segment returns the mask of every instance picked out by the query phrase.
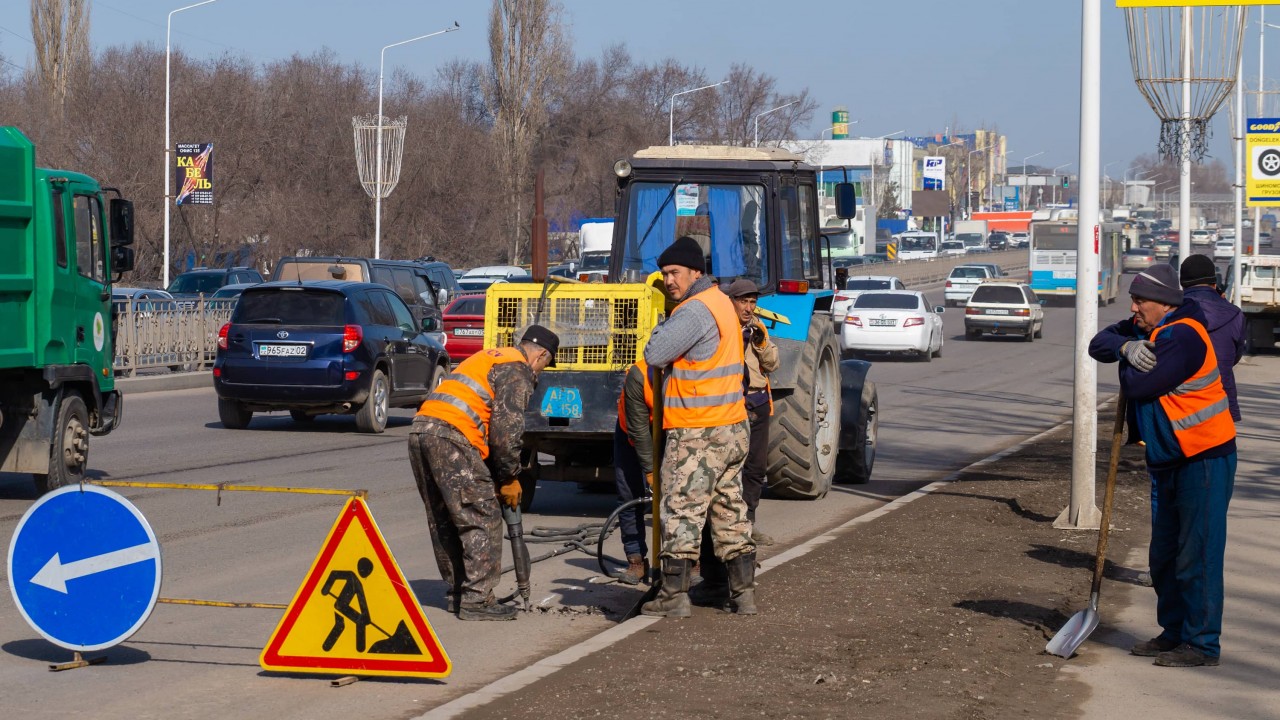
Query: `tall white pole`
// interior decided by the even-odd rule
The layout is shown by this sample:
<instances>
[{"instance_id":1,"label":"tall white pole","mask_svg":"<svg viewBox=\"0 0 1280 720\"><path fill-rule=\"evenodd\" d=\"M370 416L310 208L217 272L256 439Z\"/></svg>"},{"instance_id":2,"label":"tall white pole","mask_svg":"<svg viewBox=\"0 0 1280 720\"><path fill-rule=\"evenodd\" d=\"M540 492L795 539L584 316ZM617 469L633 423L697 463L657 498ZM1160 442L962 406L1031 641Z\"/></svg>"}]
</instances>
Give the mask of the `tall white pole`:
<instances>
[{"instance_id":1,"label":"tall white pole","mask_svg":"<svg viewBox=\"0 0 1280 720\"><path fill-rule=\"evenodd\" d=\"M381 49L378 82L378 121L376 149L375 208L375 222L374 259L380 259L381 219L381 208L383 192L383 168L385 164L383 154L383 96L385 53L388 49L454 31L460 29L460 25L455 21L453 26L445 29L388 45Z\"/></svg>"},{"instance_id":2,"label":"tall white pole","mask_svg":"<svg viewBox=\"0 0 1280 720\"><path fill-rule=\"evenodd\" d=\"M171 109L170 76L171 28L173 15L179 12L214 2L217 0L205 0L201 2L176 9L168 13L166 29L165 80L165 138L164 161L164 224L163 283L165 288L169 288L170 263L170 218L172 198L171 194L172 190L170 171L172 146L171 139Z\"/></svg>"},{"instance_id":3,"label":"tall white pole","mask_svg":"<svg viewBox=\"0 0 1280 720\"><path fill-rule=\"evenodd\" d=\"M1181 33L1182 75L1181 90L1182 114L1179 147L1180 162L1179 235L1179 263L1190 255L1191 214L1191 85L1190 81L1192 50L1192 8L1185 5L1182 10L1182 29Z\"/></svg>"},{"instance_id":4,"label":"tall white pole","mask_svg":"<svg viewBox=\"0 0 1280 720\"><path fill-rule=\"evenodd\" d=\"M1244 80L1243 69L1243 36L1240 41L1240 50L1237 60L1235 99L1236 110L1235 117L1236 125L1234 129L1235 155L1235 204L1233 248L1231 270L1232 297L1226 299L1240 306L1241 247L1243 231L1244 179L1244 146L1245 113L1243 89ZM1247 26L1248 10L1244 8L1239 8L1243 16L1240 20L1242 29Z\"/></svg>"},{"instance_id":5,"label":"tall white pole","mask_svg":"<svg viewBox=\"0 0 1280 720\"><path fill-rule=\"evenodd\" d=\"M758 147L759 139L759 127L758 122L760 117L785 108L795 104L800 101L793 101L771 109L756 115L754 118L754 140L753 147Z\"/></svg>"},{"instance_id":6,"label":"tall white pole","mask_svg":"<svg viewBox=\"0 0 1280 720\"><path fill-rule=\"evenodd\" d=\"M1076 322L1074 352L1073 433L1072 474L1070 504L1055 521L1055 527L1073 529L1090 529L1099 527L1100 516L1095 499L1095 474L1097 431L1097 364L1087 355L1087 347L1097 330L1098 259L1099 207L1101 44L1100 0L1082 0L1082 27L1080 97L1079 214L1077 244Z\"/></svg>"},{"instance_id":7,"label":"tall white pole","mask_svg":"<svg viewBox=\"0 0 1280 720\"><path fill-rule=\"evenodd\" d=\"M1256 106L1258 118L1264 117L1264 68L1265 32L1266 27L1265 18L1265 6L1260 6L1259 11L1260 15L1259 24L1259 61L1257 96ZM1261 218L1262 210L1261 206L1256 206L1254 212L1252 234L1253 238L1252 249L1252 256L1257 257L1260 253Z\"/></svg>"},{"instance_id":8,"label":"tall white pole","mask_svg":"<svg viewBox=\"0 0 1280 720\"><path fill-rule=\"evenodd\" d=\"M677 96L720 86L726 84L728 80L717 83L675 93L670 97L669 116L669 146L674 144L674 123L673 119L674 115L674 101Z\"/></svg>"}]
</instances>

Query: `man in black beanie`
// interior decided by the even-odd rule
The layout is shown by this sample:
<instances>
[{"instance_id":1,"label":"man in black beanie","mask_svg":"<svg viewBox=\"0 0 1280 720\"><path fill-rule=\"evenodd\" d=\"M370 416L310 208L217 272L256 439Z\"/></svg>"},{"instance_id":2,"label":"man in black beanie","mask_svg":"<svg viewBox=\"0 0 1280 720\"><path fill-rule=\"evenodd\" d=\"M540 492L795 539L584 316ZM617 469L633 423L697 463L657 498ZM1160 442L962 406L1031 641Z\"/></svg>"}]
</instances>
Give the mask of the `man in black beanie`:
<instances>
[{"instance_id":1,"label":"man in black beanie","mask_svg":"<svg viewBox=\"0 0 1280 720\"><path fill-rule=\"evenodd\" d=\"M1222 297L1217 288L1217 272L1213 261L1205 255L1193 254L1181 263L1180 283L1186 297L1196 301L1205 315L1206 325L1217 359L1223 385L1230 402L1231 415L1237 423L1241 418L1239 409L1233 368L1243 356L1245 347L1246 320L1240 309Z\"/></svg>"}]
</instances>

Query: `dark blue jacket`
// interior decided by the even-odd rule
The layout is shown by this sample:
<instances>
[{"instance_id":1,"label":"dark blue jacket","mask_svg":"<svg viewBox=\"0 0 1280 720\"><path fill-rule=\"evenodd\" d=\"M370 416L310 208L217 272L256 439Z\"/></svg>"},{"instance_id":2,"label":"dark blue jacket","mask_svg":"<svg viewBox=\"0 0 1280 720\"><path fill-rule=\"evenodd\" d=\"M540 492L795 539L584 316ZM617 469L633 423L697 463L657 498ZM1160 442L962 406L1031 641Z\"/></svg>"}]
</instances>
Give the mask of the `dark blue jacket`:
<instances>
[{"instance_id":1,"label":"dark blue jacket","mask_svg":"<svg viewBox=\"0 0 1280 720\"><path fill-rule=\"evenodd\" d=\"M1233 420L1238 422L1241 417L1239 409L1233 368L1244 355L1246 324L1242 311L1222 297L1212 285L1197 285L1184 289L1184 297L1194 299L1200 306L1206 319L1205 326L1210 336L1218 362L1222 382L1228 397Z\"/></svg>"},{"instance_id":2,"label":"dark blue jacket","mask_svg":"<svg viewBox=\"0 0 1280 720\"><path fill-rule=\"evenodd\" d=\"M1153 469L1176 467L1192 461L1229 455L1236 452L1234 439L1189 458L1183 455L1171 425L1159 403L1159 398L1169 393L1197 373L1205 361L1207 350L1196 331L1183 325L1176 325L1165 329L1155 339L1156 367L1149 372L1140 372L1123 359L1120 349L1125 342L1146 337L1129 318L1114 324L1099 332L1090 343L1089 355L1100 362L1120 362L1120 385L1129 403L1127 417L1130 431L1129 442L1145 441L1147 465ZM1195 301L1185 299L1183 304L1162 318L1159 325L1165 325L1176 320L1189 319L1205 324L1204 313Z\"/></svg>"}]
</instances>

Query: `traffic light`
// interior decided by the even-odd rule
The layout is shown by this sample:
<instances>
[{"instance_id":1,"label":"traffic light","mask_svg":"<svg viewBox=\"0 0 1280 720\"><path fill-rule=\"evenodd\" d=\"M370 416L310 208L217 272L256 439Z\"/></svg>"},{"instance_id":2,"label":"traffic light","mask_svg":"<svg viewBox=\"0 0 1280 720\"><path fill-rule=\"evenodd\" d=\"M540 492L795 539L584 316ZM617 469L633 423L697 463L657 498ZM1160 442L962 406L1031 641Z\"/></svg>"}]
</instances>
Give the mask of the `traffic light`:
<instances>
[{"instance_id":1,"label":"traffic light","mask_svg":"<svg viewBox=\"0 0 1280 720\"><path fill-rule=\"evenodd\" d=\"M1069 176L1062 176L1061 186L1064 190L1069 188Z\"/></svg>"}]
</instances>

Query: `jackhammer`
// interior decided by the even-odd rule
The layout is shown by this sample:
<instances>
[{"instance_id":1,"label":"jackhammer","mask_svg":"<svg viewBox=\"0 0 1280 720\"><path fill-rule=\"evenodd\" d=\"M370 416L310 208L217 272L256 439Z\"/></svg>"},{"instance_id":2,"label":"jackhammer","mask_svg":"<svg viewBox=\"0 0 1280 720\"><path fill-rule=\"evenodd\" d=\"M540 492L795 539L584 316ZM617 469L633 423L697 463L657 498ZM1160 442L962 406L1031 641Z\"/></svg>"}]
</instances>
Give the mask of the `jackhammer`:
<instances>
[{"instance_id":1,"label":"jackhammer","mask_svg":"<svg viewBox=\"0 0 1280 720\"><path fill-rule=\"evenodd\" d=\"M522 524L522 513L519 507L512 508L503 504L502 509L503 518L507 526L508 536L511 544L514 570L517 581L517 591L521 598L526 612L531 611L531 587L530 583L531 563L529 552L525 542Z\"/></svg>"}]
</instances>

